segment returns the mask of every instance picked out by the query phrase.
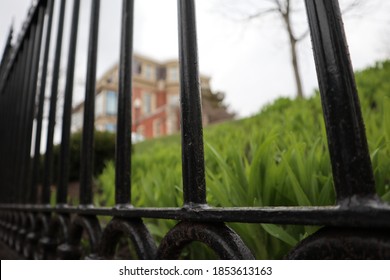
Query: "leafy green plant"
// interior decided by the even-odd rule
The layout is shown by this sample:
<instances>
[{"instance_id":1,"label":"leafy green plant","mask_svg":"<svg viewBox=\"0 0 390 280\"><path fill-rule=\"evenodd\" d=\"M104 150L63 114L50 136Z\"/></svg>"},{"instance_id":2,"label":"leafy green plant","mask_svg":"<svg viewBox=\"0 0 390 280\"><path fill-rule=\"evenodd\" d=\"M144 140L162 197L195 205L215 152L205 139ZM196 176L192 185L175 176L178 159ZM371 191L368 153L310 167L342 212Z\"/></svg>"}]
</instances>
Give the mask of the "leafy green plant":
<instances>
[{"instance_id":1,"label":"leafy green plant","mask_svg":"<svg viewBox=\"0 0 390 280\"><path fill-rule=\"evenodd\" d=\"M263 108L259 114L253 117L208 127L204 130L207 194L208 204L218 207L290 206L312 206L331 205L335 203L335 196L330 162L319 94L317 92L310 98L303 100L293 100L282 98ZM139 207L181 207L183 203L182 193L180 142L179 134L168 137L136 144L132 160L132 203ZM390 108L390 62L387 61L357 73L356 78L360 96L378 194L386 201L390 201L390 110L384 108ZM282 258L297 242L316 231L319 227L305 226L289 226L257 224L243 224L234 223L229 224L241 237L258 259ZM101 205L114 205L114 166L111 161L98 178L101 189L100 195L96 198ZM145 219L146 224L158 243L176 221ZM186 258L212 258L212 255L190 247L183 256Z\"/></svg>"}]
</instances>

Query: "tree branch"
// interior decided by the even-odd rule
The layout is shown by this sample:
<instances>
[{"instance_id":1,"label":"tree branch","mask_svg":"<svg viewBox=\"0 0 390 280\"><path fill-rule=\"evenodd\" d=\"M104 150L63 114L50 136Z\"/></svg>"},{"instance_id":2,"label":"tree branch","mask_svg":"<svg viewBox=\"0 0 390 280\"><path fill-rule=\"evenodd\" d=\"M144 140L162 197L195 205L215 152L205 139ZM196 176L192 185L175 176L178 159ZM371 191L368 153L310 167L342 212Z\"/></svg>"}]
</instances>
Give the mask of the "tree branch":
<instances>
[{"instance_id":1,"label":"tree branch","mask_svg":"<svg viewBox=\"0 0 390 280\"><path fill-rule=\"evenodd\" d=\"M299 37L296 38L296 41L299 42L303 40L310 34L310 30L308 29L306 29L306 31L302 33Z\"/></svg>"},{"instance_id":2,"label":"tree branch","mask_svg":"<svg viewBox=\"0 0 390 280\"><path fill-rule=\"evenodd\" d=\"M280 12L279 8L270 8L268 9L264 9L266 10L259 11L253 14L248 16L247 18L246 16L246 20L252 20L256 18L258 18L267 14L273 13L276 12Z\"/></svg>"},{"instance_id":3,"label":"tree branch","mask_svg":"<svg viewBox=\"0 0 390 280\"><path fill-rule=\"evenodd\" d=\"M348 5L342 9L342 14L345 15L352 11L361 4L360 1L361 0L355 0Z\"/></svg>"}]
</instances>

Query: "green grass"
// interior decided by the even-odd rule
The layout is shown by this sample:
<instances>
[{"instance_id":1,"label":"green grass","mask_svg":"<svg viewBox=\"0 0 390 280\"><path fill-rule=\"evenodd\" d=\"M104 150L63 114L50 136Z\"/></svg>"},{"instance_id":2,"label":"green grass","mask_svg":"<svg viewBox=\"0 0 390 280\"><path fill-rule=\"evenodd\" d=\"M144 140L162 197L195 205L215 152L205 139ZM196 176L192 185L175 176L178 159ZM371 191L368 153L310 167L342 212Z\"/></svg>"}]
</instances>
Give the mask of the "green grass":
<instances>
[{"instance_id":1,"label":"green grass","mask_svg":"<svg viewBox=\"0 0 390 280\"><path fill-rule=\"evenodd\" d=\"M315 93L312 97L302 100L279 99L262 109L260 113L253 117L204 128L207 195L209 205L220 207L243 206L310 206L331 205L335 203L335 197L325 129L319 95ZM181 207L183 203L182 194L180 140L179 134L168 137L136 144L132 160L132 203L139 207ZM356 75L378 194L386 201L390 201L390 110L384 108L390 108L390 62L384 62L356 74ZM229 224L238 233L257 258L262 259L282 258L291 247L308 235L316 231L318 227L300 226L287 226L256 224ZM103 194L95 198L97 203L110 206L114 204L114 165L110 161L98 179ZM172 221L147 219L146 223L157 243L176 222ZM205 258L212 257L207 251L190 248L185 253L185 258Z\"/></svg>"}]
</instances>

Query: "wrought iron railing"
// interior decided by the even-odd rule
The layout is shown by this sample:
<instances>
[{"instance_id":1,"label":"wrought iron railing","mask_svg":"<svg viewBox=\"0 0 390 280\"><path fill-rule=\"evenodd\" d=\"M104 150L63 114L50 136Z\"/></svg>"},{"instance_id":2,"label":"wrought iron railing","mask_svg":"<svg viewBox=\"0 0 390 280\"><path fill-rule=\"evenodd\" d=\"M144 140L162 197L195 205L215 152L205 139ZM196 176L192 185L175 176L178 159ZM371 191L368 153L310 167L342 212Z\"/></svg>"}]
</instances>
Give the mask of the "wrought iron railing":
<instances>
[{"instance_id":1,"label":"wrought iron railing","mask_svg":"<svg viewBox=\"0 0 390 280\"><path fill-rule=\"evenodd\" d=\"M48 67L54 0L40 0L32 7L15 46L9 39L0 69L0 204L0 237L3 242L26 258L58 259L100 258L107 259L114 258L116 246L121 236L130 238L140 259L164 259L177 258L184 247L193 241L200 241L212 248L221 259L252 259L253 255L238 235L224 224L228 222L315 225L324 226L321 230L303 241L285 257L290 258L390 258L390 208L377 197L360 107L337 0L305 0L306 4L323 107L337 201L336 205L320 207L253 207L215 208L207 206L204 161L202 126L194 0L178 0L180 60L182 159L184 206L180 208L138 208L131 205L131 153L132 49L134 0L123 0L116 151L116 176L115 195L116 204L114 208L94 207L92 199L92 173L94 130L94 107L100 0L92 0L86 87L80 180L80 205L74 206L67 205L71 111L80 0L73 0L70 40L63 111L60 171L55 207L50 204L53 157L53 144L65 9L65 0L60 0L53 70L48 74ZM47 141L44 165L43 188L37 191L45 88L47 75L52 77ZM143 218L170 219L178 221L177 225L165 236L158 247L143 222ZM111 216L111 221L102 229L97 216ZM88 253L81 244L83 234L89 237ZM32 160L30 151L33 143L36 151ZM35 119L36 131L32 133ZM42 74L38 76L40 63Z\"/></svg>"}]
</instances>

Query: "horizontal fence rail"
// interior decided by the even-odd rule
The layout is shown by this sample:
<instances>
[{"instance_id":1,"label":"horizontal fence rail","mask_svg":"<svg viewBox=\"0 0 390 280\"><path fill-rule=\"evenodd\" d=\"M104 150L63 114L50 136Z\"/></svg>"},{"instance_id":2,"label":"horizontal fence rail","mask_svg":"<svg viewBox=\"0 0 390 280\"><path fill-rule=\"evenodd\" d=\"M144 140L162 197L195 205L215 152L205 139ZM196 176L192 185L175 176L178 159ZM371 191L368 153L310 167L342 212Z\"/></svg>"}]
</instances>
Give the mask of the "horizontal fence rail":
<instances>
[{"instance_id":1,"label":"horizontal fence rail","mask_svg":"<svg viewBox=\"0 0 390 280\"><path fill-rule=\"evenodd\" d=\"M93 204L92 171L93 163L94 127L100 0L91 1L84 112L81 151L79 205L70 205L68 200L70 139L73 90L80 8L80 0L73 0L69 39L62 119L59 181L57 186L55 203L50 201L53 191L51 184L54 175L53 164L54 134L56 119L61 59L66 9L65 0L38 0L31 8L18 39L14 42L11 28L0 66L0 131L0 240L25 259L114 259L121 237L130 238L139 259L175 259L190 242L197 241L207 244L221 259L254 259L253 254L237 233L227 226L227 222L290 225L314 225L324 227L298 244L286 257L290 259L331 258L363 258L390 259L390 207L379 199L376 190L361 111L342 22L338 0L305 0L322 103L337 201L336 205L305 207L212 207L207 204L200 86L199 78L195 5L195 0L178 0L180 83L180 105L183 195L184 204L179 208L141 208L132 206L131 166L132 96L133 34L134 0L123 0L119 62L119 85L115 164L115 207L97 207ZM165 235L158 246L144 222L145 218L176 220L177 224ZM50 97L42 187L38 186L39 178L40 152L46 91ZM55 45L53 67L48 67L52 41ZM50 91L46 89L48 75L52 78ZM99 216L107 216L108 220L99 220ZM56 7L59 13L54 18ZM54 25L57 32L51 32Z\"/></svg>"}]
</instances>

